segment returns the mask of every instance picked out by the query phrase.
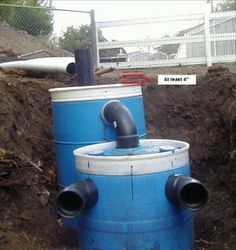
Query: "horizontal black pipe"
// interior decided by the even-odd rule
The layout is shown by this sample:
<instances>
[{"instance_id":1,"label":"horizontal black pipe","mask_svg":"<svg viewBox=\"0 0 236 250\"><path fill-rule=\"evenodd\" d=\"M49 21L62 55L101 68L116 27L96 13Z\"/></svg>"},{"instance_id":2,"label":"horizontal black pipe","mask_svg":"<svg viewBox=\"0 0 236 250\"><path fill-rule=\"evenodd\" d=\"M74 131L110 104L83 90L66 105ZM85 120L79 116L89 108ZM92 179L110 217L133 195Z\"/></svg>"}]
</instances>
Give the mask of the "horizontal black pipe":
<instances>
[{"instance_id":1,"label":"horizontal black pipe","mask_svg":"<svg viewBox=\"0 0 236 250\"><path fill-rule=\"evenodd\" d=\"M77 81L78 85L83 86L94 85L93 66L92 58L91 49L83 48L85 49L76 49L75 52L75 65L76 69Z\"/></svg>"},{"instance_id":2,"label":"horizontal black pipe","mask_svg":"<svg viewBox=\"0 0 236 250\"><path fill-rule=\"evenodd\" d=\"M116 138L117 148L128 148L137 147L139 144L139 138L136 127L135 122L132 115L129 110L125 105L118 101L109 101L105 106L103 110L103 116L106 122L113 125L116 131Z\"/></svg>"},{"instance_id":3,"label":"horizontal black pipe","mask_svg":"<svg viewBox=\"0 0 236 250\"><path fill-rule=\"evenodd\" d=\"M98 199L98 192L96 186L92 180L90 179L85 179L85 180L75 183L72 184L65 188L61 191L59 193L56 200L58 212L65 217L71 218L74 217L85 209L91 207L95 205Z\"/></svg>"},{"instance_id":4,"label":"horizontal black pipe","mask_svg":"<svg viewBox=\"0 0 236 250\"><path fill-rule=\"evenodd\" d=\"M180 205L186 209L190 210L191 211L195 211L199 209L204 206L207 202L208 198L208 191L206 187L199 181L190 177L181 175L171 175L168 179L165 188L168 199L175 203Z\"/></svg>"}]
</instances>

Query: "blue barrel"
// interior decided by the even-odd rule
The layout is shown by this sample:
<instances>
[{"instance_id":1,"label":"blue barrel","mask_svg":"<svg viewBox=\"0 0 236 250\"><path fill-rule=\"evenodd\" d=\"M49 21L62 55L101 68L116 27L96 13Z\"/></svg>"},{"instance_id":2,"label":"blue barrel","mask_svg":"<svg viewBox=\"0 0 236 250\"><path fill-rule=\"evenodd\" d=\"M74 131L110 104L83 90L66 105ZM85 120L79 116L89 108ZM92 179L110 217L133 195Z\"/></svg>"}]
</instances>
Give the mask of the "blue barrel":
<instances>
[{"instance_id":1,"label":"blue barrel","mask_svg":"<svg viewBox=\"0 0 236 250\"><path fill-rule=\"evenodd\" d=\"M76 159L77 177L77 181L81 181L88 178L94 182L98 191L98 202L92 207L84 210L77 216L78 226L79 248L85 250L97 249L106 250L139 250L143 249L154 250L189 250L193 249L193 233L192 212L169 200L166 195L165 187L169 177L173 175L177 175L190 176L189 153L189 145L184 142L172 140L140 140L140 147L131 149L115 149L116 143L112 142L88 146L75 150L74 153Z\"/></svg>"},{"instance_id":2,"label":"blue barrel","mask_svg":"<svg viewBox=\"0 0 236 250\"><path fill-rule=\"evenodd\" d=\"M101 116L102 110L105 104L112 100L118 100L127 106L134 118L140 138L146 138L146 132L144 116L142 92L141 86L137 85L131 85L113 84L111 85L103 85L80 87L57 88L48 90L50 91L52 99L52 112L56 150L56 160L58 184L60 190L61 189L77 180L74 165L75 165L73 153L74 149L88 145L114 140L115 136L114 128L104 122Z\"/></svg>"}]
</instances>

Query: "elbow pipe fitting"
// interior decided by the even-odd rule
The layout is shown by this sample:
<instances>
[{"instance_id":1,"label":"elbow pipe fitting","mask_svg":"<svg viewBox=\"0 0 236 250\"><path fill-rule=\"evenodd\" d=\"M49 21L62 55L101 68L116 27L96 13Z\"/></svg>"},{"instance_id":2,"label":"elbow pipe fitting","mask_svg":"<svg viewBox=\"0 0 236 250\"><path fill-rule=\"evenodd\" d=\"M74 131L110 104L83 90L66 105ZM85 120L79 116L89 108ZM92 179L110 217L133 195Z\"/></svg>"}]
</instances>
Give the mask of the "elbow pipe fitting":
<instances>
[{"instance_id":1,"label":"elbow pipe fitting","mask_svg":"<svg viewBox=\"0 0 236 250\"><path fill-rule=\"evenodd\" d=\"M98 191L95 184L94 183L91 179L85 179L85 180L75 183L72 184L62 190L57 196L56 201L57 207L59 214L60 214L67 218L72 218L81 213L84 209L89 208L95 205L98 199Z\"/></svg>"},{"instance_id":2,"label":"elbow pipe fitting","mask_svg":"<svg viewBox=\"0 0 236 250\"><path fill-rule=\"evenodd\" d=\"M206 187L199 181L190 177L185 176L181 175L171 175L167 181L165 188L166 194L168 199L173 202L180 205L186 209L192 211L196 211L198 210L206 204L208 199L208 191Z\"/></svg>"},{"instance_id":3,"label":"elbow pipe fitting","mask_svg":"<svg viewBox=\"0 0 236 250\"><path fill-rule=\"evenodd\" d=\"M103 117L106 122L113 125L115 129L116 133L116 138L117 148L128 148L137 147L139 144L139 138L136 127L134 119L128 108L125 105L118 101L110 101L105 105L103 109L102 114Z\"/></svg>"}]
</instances>

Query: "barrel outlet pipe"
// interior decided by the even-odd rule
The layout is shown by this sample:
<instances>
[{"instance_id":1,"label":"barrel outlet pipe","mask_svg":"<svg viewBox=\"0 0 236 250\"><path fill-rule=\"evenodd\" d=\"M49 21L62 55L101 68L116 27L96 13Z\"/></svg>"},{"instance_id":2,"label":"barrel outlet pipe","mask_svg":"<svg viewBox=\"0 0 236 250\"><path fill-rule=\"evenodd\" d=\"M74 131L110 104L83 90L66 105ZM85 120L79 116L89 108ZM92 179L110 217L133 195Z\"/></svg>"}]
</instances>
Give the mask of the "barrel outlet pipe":
<instances>
[{"instance_id":1,"label":"barrel outlet pipe","mask_svg":"<svg viewBox=\"0 0 236 250\"><path fill-rule=\"evenodd\" d=\"M106 122L114 127L116 132L116 140L117 148L128 148L137 147L139 144L139 137L137 131L136 125L133 117L131 113L127 107L122 103L119 101L114 100L107 103L105 105L102 112L102 116L105 122Z\"/></svg>"},{"instance_id":2,"label":"barrel outlet pipe","mask_svg":"<svg viewBox=\"0 0 236 250\"><path fill-rule=\"evenodd\" d=\"M85 179L85 180L71 184L58 193L56 200L57 207L59 214L67 218L72 218L79 214L80 213L85 209L90 208L95 205L98 199L98 191L96 186L94 182L90 179Z\"/></svg>"},{"instance_id":3,"label":"barrel outlet pipe","mask_svg":"<svg viewBox=\"0 0 236 250\"><path fill-rule=\"evenodd\" d=\"M206 204L208 200L208 191L204 184L203 184L199 181L190 177L181 175L171 175L168 179L166 183L165 189L166 193L168 199L174 203L183 207L188 210L192 211L196 211L198 210Z\"/></svg>"}]
</instances>

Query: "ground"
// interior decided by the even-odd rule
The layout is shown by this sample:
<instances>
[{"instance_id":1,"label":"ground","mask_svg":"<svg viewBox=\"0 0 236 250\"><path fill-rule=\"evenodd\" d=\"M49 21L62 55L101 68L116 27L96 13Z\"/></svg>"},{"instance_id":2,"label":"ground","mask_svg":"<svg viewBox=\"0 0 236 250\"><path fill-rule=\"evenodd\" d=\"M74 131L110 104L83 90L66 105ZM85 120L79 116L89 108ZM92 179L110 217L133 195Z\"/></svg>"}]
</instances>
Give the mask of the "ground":
<instances>
[{"instance_id":1,"label":"ground","mask_svg":"<svg viewBox=\"0 0 236 250\"><path fill-rule=\"evenodd\" d=\"M236 74L236 64L229 64L208 69L204 66L158 68L141 70L151 76L162 74L197 74L197 86L160 86L152 84L143 86L144 104L148 134L148 138L162 138L177 139L189 142L191 146L190 153L192 172L192 176L204 182L210 191L210 199L208 205L194 214L196 249L201 250L236 250L236 193L234 189L234 183L236 176ZM49 88L75 85L75 79L65 75L41 74L21 75L12 73L6 74L0 72L0 198L1 202L0 213L0 249L8 250L37 249L76 249L76 234L60 224L55 208L56 182L55 156L54 151ZM118 76L121 71L116 71L97 78L97 84L104 84L115 83L119 81Z\"/></svg>"},{"instance_id":2,"label":"ground","mask_svg":"<svg viewBox=\"0 0 236 250\"><path fill-rule=\"evenodd\" d=\"M30 35L25 31L21 30L17 31L10 27L6 24L4 25L0 23L0 62L6 61L10 61L11 57L15 57L15 60L19 60L20 58L17 59L16 55L24 55L36 52L40 52L37 54L25 56L21 59L29 59L38 57L61 56L73 56L71 53L57 47L53 46L46 42L46 38L40 37L35 37ZM4 57L2 51L3 49L7 50L7 49L11 51L10 57Z\"/></svg>"}]
</instances>

